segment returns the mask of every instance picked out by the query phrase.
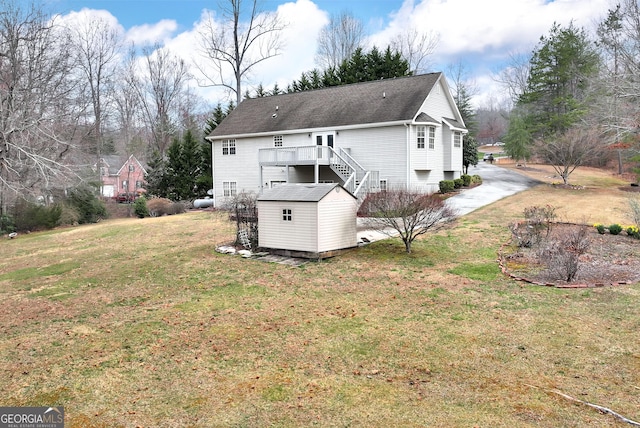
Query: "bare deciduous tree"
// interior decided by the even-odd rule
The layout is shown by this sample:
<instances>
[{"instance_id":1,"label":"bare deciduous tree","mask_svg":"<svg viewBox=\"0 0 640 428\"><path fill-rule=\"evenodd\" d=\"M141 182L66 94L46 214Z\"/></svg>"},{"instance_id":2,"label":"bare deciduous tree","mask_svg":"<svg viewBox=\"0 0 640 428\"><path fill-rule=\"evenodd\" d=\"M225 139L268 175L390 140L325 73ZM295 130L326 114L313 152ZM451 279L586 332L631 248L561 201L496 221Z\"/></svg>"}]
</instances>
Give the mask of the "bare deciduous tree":
<instances>
[{"instance_id":1,"label":"bare deciduous tree","mask_svg":"<svg viewBox=\"0 0 640 428\"><path fill-rule=\"evenodd\" d=\"M364 203L366 206L362 208L369 217L368 221L371 226L389 236L399 235L403 242L407 253L411 253L411 247L413 242L417 237L426 233L430 230L436 230L457 217L455 211L436 194L428 194L402 189L392 189L370 195Z\"/></svg>"},{"instance_id":2,"label":"bare deciduous tree","mask_svg":"<svg viewBox=\"0 0 640 428\"><path fill-rule=\"evenodd\" d=\"M77 112L73 110L70 100L73 90L70 86L68 77L71 67L69 45L64 33L36 7L22 8L17 2L3 1L1 5L0 22L0 214L6 213L9 198L16 195L42 194L48 190L60 176L70 174L70 170L65 164L65 155L71 151L69 136L73 131Z\"/></svg>"},{"instance_id":3,"label":"bare deciduous tree","mask_svg":"<svg viewBox=\"0 0 640 428\"><path fill-rule=\"evenodd\" d=\"M156 46L155 48L144 48L145 61L144 80L139 80L136 86L138 91L140 103L143 111L143 115L153 136L153 148L164 155L176 131L175 124L178 105L178 101L185 88L188 75L188 70L184 61L173 55L167 49Z\"/></svg>"},{"instance_id":4,"label":"bare deciduous tree","mask_svg":"<svg viewBox=\"0 0 640 428\"><path fill-rule=\"evenodd\" d=\"M207 59L205 64L198 67L203 77L202 86L220 86L226 88L236 95L236 105L242 101L242 82L253 67L279 54L283 45L278 35L284 27L276 13L261 12L258 7L258 0L224 0L220 3L223 21L218 23L211 14L205 19L200 35L200 54Z\"/></svg>"},{"instance_id":5,"label":"bare deciduous tree","mask_svg":"<svg viewBox=\"0 0 640 428\"><path fill-rule=\"evenodd\" d=\"M108 99L111 94L122 45L122 34L104 18L89 18L80 16L72 22L67 23L71 36L71 44L75 58L75 64L81 75L84 82L80 87L88 93L87 97L90 101L92 113L92 123L89 139L93 144L90 150L95 150L96 160L98 166L103 153L104 137L104 124L109 113L109 104ZM100 168L96 169L100 175Z\"/></svg>"},{"instance_id":6,"label":"bare deciduous tree","mask_svg":"<svg viewBox=\"0 0 640 428\"><path fill-rule=\"evenodd\" d=\"M567 131L563 134L545 141L538 142L535 149L537 154L542 162L550 164L562 179L564 184L568 184L570 174L577 168L592 160L598 156L602 155L604 148L601 142L601 136L596 128L583 128L576 126Z\"/></svg>"},{"instance_id":7,"label":"bare deciduous tree","mask_svg":"<svg viewBox=\"0 0 640 428\"><path fill-rule=\"evenodd\" d=\"M531 54L513 53L510 56L510 64L500 72L496 79L508 93L512 105L516 105L519 98L526 90L530 73L530 62Z\"/></svg>"},{"instance_id":8,"label":"bare deciduous tree","mask_svg":"<svg viewBox=\"0 0 640 428\"><path fill-rule=\"evenodd\" d=\"M336 68L346 59L351 57L358 47L362 48L365 35L365 31L362 22L346 10L338 14L331 15L330 21L326 26L322 28L318 37L318 45L316 57L316 63L323 69Z\"/></svg>"},{"instance_id":9,"label":"bare deciduous tree","mask_svg":"<svg viewBox=\"0 0 640 428\"><path fill-rule=\"evenodd\" d=\"M428 71L430 64L427 58L433 54L440 40L440 35L432 32L421 32L412 27L405 32L396 36L391 42L392 49L401 53L402 57L409 63L411 71L415 74L420 74Z\"/></svg>"},{"instance_id":10,"label":"bare deciduous tree","mask_svg":"<svg viewBox=\"0 0 640 428\"><path fill-rule=\"evenodd\" d=\"M135 50L132 45L126 58L120 65L117 71L117 77L114 85L113 98L116 112L115 119L120 132L121 138L127 153L141 154L136 148L135 140L140 140L138 121L140 118L141 102L138 90L138 85Z\"/></svg>"}]
</instances>

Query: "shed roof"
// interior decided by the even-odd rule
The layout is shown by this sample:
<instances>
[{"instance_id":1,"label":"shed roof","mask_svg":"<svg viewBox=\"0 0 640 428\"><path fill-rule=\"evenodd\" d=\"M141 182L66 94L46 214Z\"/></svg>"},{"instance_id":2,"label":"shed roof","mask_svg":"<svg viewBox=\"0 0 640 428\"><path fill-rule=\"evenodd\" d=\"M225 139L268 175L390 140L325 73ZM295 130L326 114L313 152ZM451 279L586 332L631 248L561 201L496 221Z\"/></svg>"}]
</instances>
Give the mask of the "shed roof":
<instances>
[{"instance_id":1,"label":"shed roof","mask_svg":"<svg viewBox=\"0 0 640 428\"><path fill-rule=\"evenodd\" d=\"M261 195L256 199L259 201L277 201L300 202L318 202L335 189L338 188L355 199L356 198L339 184L335 183L322 183L318 184L306 183L299 183L295 184L285 184L277 186L271 189L265 189Z\"/></svg>"},{"instance_id":2,"label":"shed roof","mask_svg":"<svg viewBox=\"0 0 640 428\"><path fill-rule=\"evenodd\" d=\"M215 138L223 136L281 132L295 130L404 121L411 121L415 119L424 101L443 74L439 72L434 73L380 80L284 94L243 100L208 136Z\"/></svg>"}]
</instances>

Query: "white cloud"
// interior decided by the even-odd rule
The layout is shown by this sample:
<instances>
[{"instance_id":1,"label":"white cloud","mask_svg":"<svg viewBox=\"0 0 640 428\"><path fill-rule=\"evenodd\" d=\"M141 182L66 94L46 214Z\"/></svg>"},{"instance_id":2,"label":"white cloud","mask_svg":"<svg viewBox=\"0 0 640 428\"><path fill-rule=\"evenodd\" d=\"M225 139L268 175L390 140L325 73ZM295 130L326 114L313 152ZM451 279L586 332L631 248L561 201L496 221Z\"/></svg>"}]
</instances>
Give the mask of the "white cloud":
<instances>
[{"instance_id":1,"label":"white cloud","mask_svg":"<svg viewBox=\"0 0 640 428\"><path fill-rule=\"evenodd\" d=\"M111 27L124 34L124 28L119 23L116 17L106 10L100 10L83 8L79 11L73 11L65 15L57 15L57 22L62 25L69 26L67 27L79 26L83 24L87 24L97 20L106 23Z\"/></svg>"},{"instance_id":2,"label":"white cloud","mask_svg":"<svg viewBox=\"0 0 640 428\"><path fill-rule=\"evenodd\" d=\"M164 19L154 24L147 24L131 27L127 32L126 38L127 42L132 42L139 46L148 46L158 43L162 44L168 42L178 28L176 20Z\"/></svg>"}]
</instances>

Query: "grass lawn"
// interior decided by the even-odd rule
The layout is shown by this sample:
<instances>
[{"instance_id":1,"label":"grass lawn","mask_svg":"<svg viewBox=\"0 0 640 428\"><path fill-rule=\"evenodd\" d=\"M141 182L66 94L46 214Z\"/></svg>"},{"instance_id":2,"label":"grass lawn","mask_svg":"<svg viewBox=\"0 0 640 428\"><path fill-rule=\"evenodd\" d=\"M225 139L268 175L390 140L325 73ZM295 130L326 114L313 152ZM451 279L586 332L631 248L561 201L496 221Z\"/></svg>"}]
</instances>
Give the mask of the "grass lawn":
<instances>
[{"instance_id":1,"label":"grass lawn","mask_svg":"<svg viewBox=\"0 0 640 428\"><path fill-rule=\"evenodd\" d=\"M502 276L495 261L498 247L509 238L508 223L521 218L523 207L549 203L557 207L562 220L625 224L626 194L616 191L617 181L592 171L574 179L587 187L580 191L542 185L486 207L458 220L452 227L414 242L412 255L406 255L399 239L384 240L325 261L295 268L218 254L213 248L232 239L234 229L222 213L195 213L159 218L111 220L94 225L36 233L0 242L0 387L3 406L65 406L66 427L226 427L297 426L408 427L603 427L626 426L613 417L553 394L556 389L581 400L605 406L633 420L640 420L640 285L570 290L525 285Z\"/></svg>"}]
</instances>

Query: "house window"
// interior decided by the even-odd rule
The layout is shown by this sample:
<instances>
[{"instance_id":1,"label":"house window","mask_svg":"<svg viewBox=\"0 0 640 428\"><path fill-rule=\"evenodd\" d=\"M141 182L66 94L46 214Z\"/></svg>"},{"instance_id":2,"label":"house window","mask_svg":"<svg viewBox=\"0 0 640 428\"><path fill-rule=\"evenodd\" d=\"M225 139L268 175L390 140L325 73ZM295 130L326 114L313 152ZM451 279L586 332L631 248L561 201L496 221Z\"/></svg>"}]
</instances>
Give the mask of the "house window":
<instances>
[{"instance_id":1,"label":"house window","mask_svg":"<svg viewBox=\"0 0 640 428\"><path fill-rule=\"evenodd\" d=\"M135 171L135 166L132 164L130 164L129 167L129 172L131 172Z\"/></svg>"},{"instance_id":2,"label":"house window","mask_svg":"<svg viewBox=\"0 0 640 428\"><path fill-rule=\"evenodd\" d=\"M453 143L454 147L461 147L461 133L459 132L454 132L453 135Z\"/></svg>"},{"instance_id":3,"label":"house window","mask_svg":"<svg viewBox=\"0 0 640 428\"><path fill-rule=\"evenodd\" d=\"M434 149L435 147L435 127L431 127L428 127L428 145L429 149Z\"/></svg>"},{"instance_id":4,"label":"house window","mask_svg":"<svg viewBox=\"0 0 640 428\"><path fill-rule=\"evenodd\" d=\"M282 217L283 221L292 221L292 210L290 209L283 209L282 212Z\"/></svg>"},{"instance_id":5,"label":"house window","mask_svg":"<svg viewBox=\"0 0 640 428\"><path fill-rule=\"evenodd\" d=\"M140 181L136 181L135 186L136 184L136 189L140 189L142 186L142 182Z\"/></svg>"},{"instance_id":6,"label":"house window","mask_svg":"<svg viewBox=\"0 0 640 428\"><path fill-rule=\"evenodd\" d=\"M127 180L123 180L122 183L122 189L128 189L128 182Z\"/></svg>"},{"instance_id":7,"label":"house window","mask_svg":"<svg viewBox=\"0 0 640 428\"><path fill-rule=\"evenodd\" d=\"M237 192L237 182L232 181L230 182L223 182L223 195L226 197L231 197L236 196Z\"/></svg>"},{"instance_id":8,"label":"house window","mask_svg":"<svg viewBox=\"0 0 640 428\"><path fill-rule=\"evenodd\" d=\"M106 167L101 167L101 170L102 176L107 176L108 174L108 168Z\"/></svg>"},{"instance_id":9,"label":"house window","mask_svg":"<svg viewBox=\"0 0 640 428\"><path fill-rule=\"evenodd\" d=\"M388 184L387 179L381 179L379 183L380 190L383 191L387 191L388 189Z\"/></svg>"},{"instance_id":10,"label":"house window","mask_svg":"<svg viewBox=\"0 0 640 428\"><path fill-rule=\"evenodd\" d=\"M236 153L236 143L235 139L230 139L232 140L223 140L222 143L222 154L225 155L235 155Z\"/></svg>"},{"instance_id":11,"label":"house window","mask_svg":"<svg viewBox=\"0 0 640 428\"><path fill-rule=\"evenodd\" d=\"M422 126L418 126L420 127L417 127L417 148L420 149L424 149L425 147L425 143L426 127Z\"/></svg>"},{"instance_id":12,"label":"house window","mask_svg":"<svg viewBox=\"0 0 640 428\"><path fill-rule=\"evenodd\" d=\"M283 145L283 136L281 135L276 135L273 137L274 147L282 147Z\"/></svg>"}]
</instances>

